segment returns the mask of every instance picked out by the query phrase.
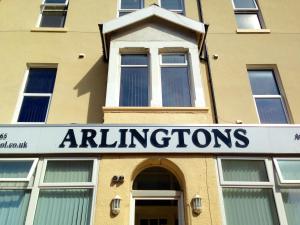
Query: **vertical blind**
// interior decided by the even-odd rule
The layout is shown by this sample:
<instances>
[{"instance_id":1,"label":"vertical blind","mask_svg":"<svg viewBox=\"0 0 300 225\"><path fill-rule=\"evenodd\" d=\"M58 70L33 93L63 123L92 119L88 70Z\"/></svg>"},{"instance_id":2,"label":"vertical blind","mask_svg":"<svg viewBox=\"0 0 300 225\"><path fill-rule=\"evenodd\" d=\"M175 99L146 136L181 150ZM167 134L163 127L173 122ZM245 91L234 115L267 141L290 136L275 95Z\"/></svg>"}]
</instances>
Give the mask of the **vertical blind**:
<instances>
[{"instance_id":1,"label":"vertical blind","mask_svg":"<svg viewBox=\"0 0 300 225\"><path fill-rule=\"evenodd\" d=\"M92 182L93 161L79 161L75 160L77 161L48 161L45 175L44 182L57 182L55 183L64 182Z\"/></svg>"},{"instance_id":2,"label":"vertical blind","mask_svg":"<svg viewBox=\"0 0 300 225\"><path fill-rule=\"evenodd\" d=\"M122 66L121 71L121 83L119 103L120 106L148 106L148 65L148 59L147 55L122 55L121 62Z\"/></svg>"},{"instance_id":3,"label":"vertical blind","mask_svg":"<svg viewBox=\"0 0 300 225\"><path fill-rule=\"evenodd\" d=\"M224 181L243 181L256 182L269 181L265 165L265 162L262 160L222 160L222 165L223 175Z\"/></svg>"},{"instance_id":4,"label":"vertical blind","mask_svg":"<svg viewBox=\"0 0 300 225\"><path fill-rule=\"evenodd\" d=\"M25 224L25 222L29 201L30 195L30 191L26 190L0 190L0 225L21 225Z\"/></svg>"},{"instance_id":5,"label":"vertical blind","mask_svg":"<svg viewBox=\"0 0 300 225\"><path fill-rule=\"evenodd\" d=\"M300 160L278 160L278 164L282 175L284 180L300 180Z\"/></svg>"},{"instance_id":6,"label":"vertical blind","mask_svg":"<svg viewBox=\"0 0 300 225\"><path fill-rule=\"evenodd\" d=\"M162 94L163 106L176 107L187 107L191 106L191 101L189 81L188 72L188 68L186 67L162 67L161 70L162 92Z\"/></svg>"},{"instance_id":7,"label":"vertical blind","mask_svg":"<svg viewBox=\"0 0 300 225\"><path fill-rule=\"evenodd\" d=\"M294 189L283 189L281 190L286 214L288 222L288 225L299 225L299 221L300 205L300 190Z\"/></svg>"},{"instance_id":8,"label":"vertical blind","mask_svg":"<svg viewBox=\"0 0 300 225\"><path fill-rule=\"evenodd\" d=\"M34 225L89 225L90 221L91 208L92 198L92 189L53 189L51 190L41 190L40 192L36 210L34 220Z\"/></svg>"},{"instance_id":9,"label":"vertical blind","mask_svg":"<svg viewBox=\"0 0 300 225\"><path fill-rule=\"evenodd\" d=\"M0 161L0 178L25 178L27 177L33 163L33 161Z\"/></svg>"},{"instance_id":10,"label":"vertical blind","mask_svg":"<svg viewBox=\"0 0 300 225\"><path fill-rule=\"evenodd\" d=\"M227 225L279 225L278 215L277 215L274 198L273 197L272 189L246 188L223 188L223 194L226 216Z\"/></svg>"}]
</instances>

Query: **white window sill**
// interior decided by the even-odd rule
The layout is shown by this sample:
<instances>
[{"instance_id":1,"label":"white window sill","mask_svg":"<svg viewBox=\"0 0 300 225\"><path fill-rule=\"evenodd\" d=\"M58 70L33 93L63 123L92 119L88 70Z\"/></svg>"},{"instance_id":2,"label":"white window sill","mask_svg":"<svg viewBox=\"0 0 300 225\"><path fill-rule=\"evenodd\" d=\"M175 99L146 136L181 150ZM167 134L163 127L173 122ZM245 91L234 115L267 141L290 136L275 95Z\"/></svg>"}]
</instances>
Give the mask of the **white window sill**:
<instances>
[{"instance_id":1,"label":"white window sill","mask_svg":"<svg viewBox=\"0 0 300 225\"><path fill-rule=\"evenodd\" d=\"M35 27L37 28L33 28L29 31L34 32L51 32L64 33L68 32L68 29L66 28L62 28L58 27L60 28L50 27Z\"/></svg>"},{"instance_id":2,"label":"white window sill","mask_svg":"<svg viewBox=\"0 0 300 225\"><path fill-rule=\"evenodd\" d=\"M171 112L174 113L184 113L203 112L208 112L209 110L208 108L192 107L103 107L104 114L105 113L165 113Z\"/></svg>"},{"instance_id":3,"label":"white window sill","mask_svg":"<svg viewBox=\"0 0 300 225\"><path fill-rule=\"evenodd\" d=\"M249 33L254 34L252 33L264 34L271 33L270 29L238 29L237 28L236 33L247 34L251 34Z\"/></svg>"}]
</instances>

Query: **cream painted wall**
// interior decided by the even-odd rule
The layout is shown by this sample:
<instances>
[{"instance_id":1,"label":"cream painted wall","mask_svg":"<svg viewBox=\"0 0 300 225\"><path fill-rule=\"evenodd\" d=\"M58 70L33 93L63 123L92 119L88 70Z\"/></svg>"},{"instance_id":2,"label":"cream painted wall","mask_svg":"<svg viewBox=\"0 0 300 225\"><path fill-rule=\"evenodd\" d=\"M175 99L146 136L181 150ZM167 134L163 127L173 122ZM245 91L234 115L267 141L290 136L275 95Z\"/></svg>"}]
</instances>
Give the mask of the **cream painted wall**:
<instances>
[{"instance_id":1,"label":"cream painted wall","mask_svg":"<svg viewBox=\"0 0 300 225\"><path fill-rule=\"evenodd\" d=\"M101 158L97 201L95 213L95 225L107 224L116 225L120 224L129 225L130 205L130 195L134 178L142 169L151 166L162 166L170 170L176 176L183 187L184 195L184 205L185 223L196 225L206 224L213 225L221 224L217 183L216 179L215 160L212 156L187 156L182 155L178 156L150 155L132 155L129 157L125 155L120 155L119 157L111 156L104 156ZM190 204L193 197L197 193L201 196L203 205L203 211L199 216L193 215ZM122 199L121 204L121 211L119 215L115 216L111 215L109 206L115 195L119 195ZM123 175L125 179L124 183L120 185L112 185L111 180L114 175Z\"/></svg>"},{"instance_id":2,"label":"cream painted wall","mask_svg":"<svg viewBox=\"0 0 300 225\"><path fill-rule=\"evenodd\" d=\"M265 68L277 68L279 73L283 89L287 102L287 106L291 113L292 117L291 123L300 123L299 80L300 38L300 23L296 16L300 5L299 1L293 0L287 2L262 0L257 0L261 10L267 29L270 29L270 33L236 33L236 24L231 0L213 0L211 1L202 1L204 18L204 22L210 24L207 39L207 43L210 57L212 74L217 106L219 123L235 123L236 120L241 120L245 123L258 123L254 102L252 98L252 94L247 72L247 65L259 65ZM216 54L220 57L215 61L211 55Z\"/></svg>"}]
</instances>

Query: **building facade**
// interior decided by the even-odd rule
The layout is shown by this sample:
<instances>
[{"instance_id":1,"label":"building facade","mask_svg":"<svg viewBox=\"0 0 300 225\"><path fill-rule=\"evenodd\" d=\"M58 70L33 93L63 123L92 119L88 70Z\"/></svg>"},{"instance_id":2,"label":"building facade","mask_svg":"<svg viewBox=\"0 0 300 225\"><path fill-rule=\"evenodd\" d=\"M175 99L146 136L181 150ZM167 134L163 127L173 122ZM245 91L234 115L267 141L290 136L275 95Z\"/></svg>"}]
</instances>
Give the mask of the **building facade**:
<instances>
[{"instance_id":1,"label":"building facade","mask_svg":"<svg viewBox=\"0 0 300 225\"><path fill-rule=\"evenodd\" d=\"M300 84L298 80L300 52L300 23L296 16L300 5L297 1L281 2L262 0L116 0L106 1L50 0L21 2L13 0L0 0L0 53L1 63L0 148L0 225L120 225L239 225L297 225L300 210L300 104L298 100Z\"/></svg>"}]
</instances>

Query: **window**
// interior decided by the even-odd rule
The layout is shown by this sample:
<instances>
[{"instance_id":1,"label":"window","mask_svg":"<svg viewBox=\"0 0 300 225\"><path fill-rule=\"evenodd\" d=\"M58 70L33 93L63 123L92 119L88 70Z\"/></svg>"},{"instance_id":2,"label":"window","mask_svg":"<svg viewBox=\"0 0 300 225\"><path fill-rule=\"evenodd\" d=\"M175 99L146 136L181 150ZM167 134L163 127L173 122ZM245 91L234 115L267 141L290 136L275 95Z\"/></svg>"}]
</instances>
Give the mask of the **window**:
<instances>
[{"instance_id":1,"label":"window","mask_svg":"<svg viewBox=\"0 0 300 225\"><path fill-rule=\"evenodd\" d=\"M261 123L268 124L283 124L288 123L287 115L283 100L274 74L273 70L248 70L249 77L253 95L256 105L257 110L259 117Z\"/></svg>"},{"instance_id":2,"label":"window","mask_svg":"<svg viewBox=\"0 0 300 225\"><path fill-rule=\"evenodd\" d=\"M44 0L43 4L41 6L41 12L39 24L39 27L55 27L59 28L60 27L64 27L67 12L68 8L68 0Z\"/></svg>"},{"instance_id":3,"label":"window","mask_svg":"<svg viewBox=\"0 0 300 225\"><path fill-rule=\"evenodd\" d=\"M184 14L184 4L183 0L160 0L161 6L161 7L177 13L180 14Z\"/></svg>"},{"instance_id":4,"label":"window","mask_svg":"<svg viewBox=\"0 0 300 225\"><path fill-rule=\"evenodd\" d=\"M37 162L37 159L1 159L0 162L0 210L1 220L0 224L8 224L21 225L25 224L26 216L29 204L29 202L33 185L33 174L34 174Z\"/></svg>"},{"instance_id":5,"label":"window","mask_svg":"<svg viewBox=\"0 0 300 225\"><path fill-rule=\"evenodd\" d=\"M53 91L55 81L56 73L56 68L30 68L27 74L27 79L22 97L22 102L21 104L17 121L20 122L29 122L42 123L46 121L47 114Z\"/></svg>"},{"instance_id":6,"label":"window","mask_svg":"<svg viewBox=\"0 0 300 225\"><path fill-rule=\"evenodd\" d=\"M145 54L122 54L121 57L121 78L120 99L120 103L119 101L120 106L148 106L148 85L149 87L148 80L148 56Z\"/></svg>"},{"instance_id":7,"label":"window","mask_svg":"<svg viewBox=\"0 0 300 225\"><path fill-rule=\"evenodd\" d=\"M144 7L144 1L142 0L119 0L119 17L127 14L142 8Z\"/></svg>"},{"instance_id":8,"label":"window","mask_svg":"<svg viewBox=\"0 0 300 225\"><path fill-rule=\"evenodd\" d=\"M77 159L35 159L28 158L24 159L0 159L0 211L1 219L0 224L26 225L37 225L41 224L46 225L58 224L71 225L76 221L76 225L89 225L92 223L91 219L97 175L97 160L89 158Z\"/></svg>"},{"instance_id":9,"label":"window","mask_svg":"<svg viewBox=\"0 0 300 225\"><path fill-rule=\"evenodd\" d=\"M251 159L247 160L235 159L218 159L220 182L222 189L222 193L224 204L226 220L227 225L241 224L248 225L256 224L275 225L280 225L276 208L273 190L273 186L274 182L270 176L269 166L267 166L268 161L261 159Z\"/></svg>"},{"instance_id":10,"label":"window","mask_svg":"<svg viewBox=\"0 0 300 225\"><path fill-rule=\"evenodd\" d=\"M233 0L234 11L238 28L241 29L262 29L263 27L262 16L261 16L259 8L256 1L254 0Z\"/></svg>"},{"instance_id":11,"label":"window","mask_svg":"<svg viewBox=\"0 0 300 225\"><path fill-rule=\"evenodd\" d=\"M187 107L191 106L191 101L189 79L188 68L188 64L186 54L161 54L161 72L162 94L162 100L163 106L176 107Z\"/></svg>"},{"instance_id":12,"label":"window","mask_svg":"<svg viewBox=\"0 0 300 225\"><path fill-rule=\"evenodd\" d=\"M300 203L300 158L274 158L273 161L270 159L254 158L218 158L218 166L222 196L226 221L226 225L242 224L247 225L258 224L275 225L273 224L288 225L295 225L299 224ZM273 162L275 166L272 165Z\"/></svg>"}]
</instances>

